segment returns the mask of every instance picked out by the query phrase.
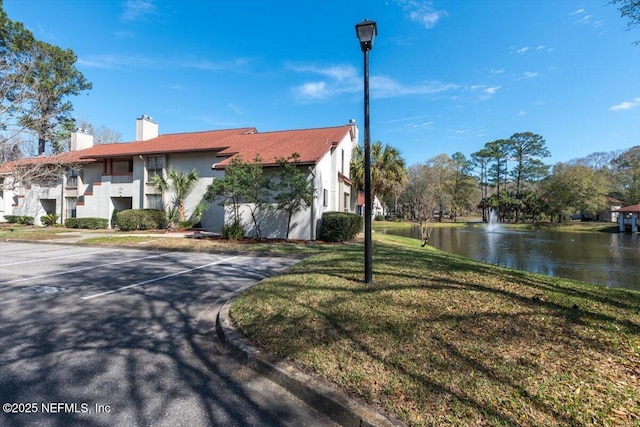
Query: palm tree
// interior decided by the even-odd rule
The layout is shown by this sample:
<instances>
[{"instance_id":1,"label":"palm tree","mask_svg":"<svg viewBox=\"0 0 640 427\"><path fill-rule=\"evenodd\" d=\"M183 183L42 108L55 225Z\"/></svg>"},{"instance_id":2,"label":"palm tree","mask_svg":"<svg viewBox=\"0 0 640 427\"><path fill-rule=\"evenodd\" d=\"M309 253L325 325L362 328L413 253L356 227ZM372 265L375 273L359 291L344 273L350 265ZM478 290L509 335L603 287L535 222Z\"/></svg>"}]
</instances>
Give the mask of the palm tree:
<instances>
[{"instance_id":1,"label":"palm tree","mask_svg":"<svg viewBox=\"0 0 640 427\"><path fill-rule=\"evenodd\" d=\"M375 197L382 201L388 199L393 196L394 189L405 184L407 179L406 174L405 162L396 148L388 145L383 145L379 140L371 144L371 192L372 202ZM351 163L351 178L356 188L361 191L364 187L364 147L358 146L354 150Z\"/></svg>"},{"instance_id":2,"label":"palm tree","mask_svg":"<svg viewBox=\"0 0 640 427\"><path fill-rule=\"evenodd\" d=\"M166 180L162 175L154 175L151 182L162 192L171 191L175 193L174 206L177 210L178 214L178 221L181 222L185 221L185 213L184 200L195 186L198 181L199 177L197 170L195 169L188 173L181 170L172 169L167 172L167 176Z\"/></svg>"}]
</instances>

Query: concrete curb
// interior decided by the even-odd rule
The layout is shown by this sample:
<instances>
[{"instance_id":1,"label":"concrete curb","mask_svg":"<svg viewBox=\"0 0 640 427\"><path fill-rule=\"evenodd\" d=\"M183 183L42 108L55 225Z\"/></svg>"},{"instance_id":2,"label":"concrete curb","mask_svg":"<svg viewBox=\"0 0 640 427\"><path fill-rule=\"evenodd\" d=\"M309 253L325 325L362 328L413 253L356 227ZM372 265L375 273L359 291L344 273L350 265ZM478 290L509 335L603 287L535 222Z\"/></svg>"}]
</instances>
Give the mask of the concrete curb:
<instances>
[{"instance_id":1,"label":"concrete curb","mask_svg":"<svg viewBox=\"0 0 640 427\"><path fill-rule=\"evenodd\" d=\"M229 309L233 298L226 301L221 308L216 318L216 332L221 342L244 363L260 374L275 382L286 389L311 406L324 413L342 426L359 426L376 427L407 426L403 422L382 415L369 407L358 402L332 384L317 379L303 372L289 364L276 355L265 352L257 348L248 340L242 336L234 326L229 315Z\"/></svg>"}]
</instances>

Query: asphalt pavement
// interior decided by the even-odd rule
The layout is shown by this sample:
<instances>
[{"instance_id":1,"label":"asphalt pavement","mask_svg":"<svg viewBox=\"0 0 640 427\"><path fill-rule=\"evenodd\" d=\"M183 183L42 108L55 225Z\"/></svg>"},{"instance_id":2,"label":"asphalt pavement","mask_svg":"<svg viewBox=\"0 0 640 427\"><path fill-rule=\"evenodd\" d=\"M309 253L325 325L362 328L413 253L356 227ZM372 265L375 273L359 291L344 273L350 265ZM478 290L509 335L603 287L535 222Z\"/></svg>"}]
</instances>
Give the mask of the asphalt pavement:
<instances>
[{"instance_id":1,"label":"asphalt pavement","mask_svg":"<svg viewBox=\"0 0 640 427\"><path fill-rule=\"evenodd\" d=\"M262 256L164 252L98 247L0 242L0 401L3 405L0 422L4 426L297 426L331 426L333 422L279 386L240 363L223 348L215 337L215 316L223 302L240 290L264 278L282 271L297 261L290 258Z\"/></svg>"}]
</instances>

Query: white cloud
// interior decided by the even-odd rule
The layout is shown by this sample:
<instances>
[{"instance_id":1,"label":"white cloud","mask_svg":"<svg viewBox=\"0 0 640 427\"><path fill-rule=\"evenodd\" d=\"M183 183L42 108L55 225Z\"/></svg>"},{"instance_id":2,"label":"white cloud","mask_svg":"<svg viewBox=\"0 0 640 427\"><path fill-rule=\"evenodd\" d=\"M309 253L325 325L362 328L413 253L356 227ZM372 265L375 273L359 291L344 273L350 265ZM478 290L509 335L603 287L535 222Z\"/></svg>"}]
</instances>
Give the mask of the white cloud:
<instances>
[{"instance_id":1,"label":"white cloud","mask_svg":"<svg viewBox=\"0 0 640 427\"><path fill-rule=\"evenodd\" d=\"M327 87L326 83L321 81L322 82L310 82L294 88L294 93L300 97L313 100L320 100L328 98L331 94L331 91Z\"/></svg>"},{"instance_id":2,"label":"white cloud","mask_svg":"<svg viewBox=\"0 0 640 427\"><path fill-rule=\"evenodd\" d=\"M631 101L625 101L613 106L609 108L612 111L621 111L631 109L636 107L640 105L640 97L636 97Z\"/></svg>"},{"instance_id":3,"label":"white cloud","mask_svg":"<svg viewBox=\"0 0 640 427\"><path fill-rule=\"evenodd\" d=\"M436 81L427 81L412 85L405 85L391 78L384 76L373 76L370 80L370 87L372 96L380 98L388 98L401 96L420 95L429 95L451 90L456 89L458 85L451 83L444 83Z\"/></svg>"},{"instance_id":4,"label":"white cloud","mask_svg":"<svg viewBox=\"0 0 640 427\"><path fill-rule=\"evenodd\" d=\"M502 88L502 86L500 85L491 87L481 84L478 85L474 85L468 86L464 89L466 89L472 92L480 92L485 95L488 95L484 97L481 99L485 99L495 94L498 90Z\"/></svg>"},{"instance_id":5,"label":"white cloud","mask_svg":"<svg viewBox=\"0 0 640 427\"><path fill-rule=\"evenodd\" d=\"M600 29L604 27L604 21L599 19L594 21L594 16L587 13L587 12L583 7L570 14L570 16L576 16L578 19L574 23L584 25L589 25L596 29ZM604 35L604 32L599 33Z\"/></svg>"},{"instance_id":6,"label":"white cloud","mask_svg":"<svg viewBox=\"0 0 640 427\"><path fill-rule=\"evenodd\" d=\"M114 31L114 35L119 38L132 38L134 35L134 33L130 31L124 30L116 30L118 31Z\"/></svg>"},{"instance_id":7,"label":"white cloud","mask_svg":"<svg viewBox=\"0 0 640 427\"><path fill-rule=\"evenodd\" d=\"M533 51L544 52L549 53L554 51L554 48L546 46L547 45L537 45L536 47L528 46L520 47L516 46L512 46L511 45L510 50L512 53L516 53L522 55L533 52Z\"/></svg>"},{"instance_id":8,"label":"white cloud","mask_svg":"<svg viewBox=\"0 0 640 427\"><path fill-rule=\"evenodd\" d=\"M160 59L151 57L110 54L81 57L77 61L80 66L93 68L114 69L151 68L190 68L211 71L243 70L250 62L250 60L243 58L215 62L205 59L186 59L182 58L164 59Z\"/></svg>"},{"instance_id":9,"label":"white cloud","mask_svg":"<svg viewBox=\"0 0 640 427\"><path fill-rule=\"evenodd\" d=\"M434 125L434 121L426 121L422 122L418 122L408 123L405 128L414 129L419 129L430 128Z\"/></svg>"},{"instance_id":10,"label":"white cloud","mask_svg":"<svg viewBox=\"0 0 640 427\"><path fill-rule=\"evenodd\" d=\"M404 12L407 18L424 26L425 28L430 29L434 27L443 17L447 16L447 12L444 10L436 10L431 2L427 2L415 0L394 0L400 6Z\"/></svg>"},{"instance_id":11,"label":"white cloud","mask_svg":"<svg viewBox=\"0 0 640 427\"><path fill-rule=\"evenodd\" d=\"M529 79L534 78L539 76L539 74L540 73L527 71L523 73L523 78L525 79Z\"/></svg>"},{"instance_id":12,"label":"white cloud","mask_svg":"<svg viewBox=\"0 0 640 427\"><path fill-rule=\"evenodd\" d=\"M296 98L311 101L319 101L344 93L353 93L359 91L362 85L362 77L359 76L355 68L349 65L340 64L324 66L312 64L288 63L284 66L289 70L299 73L318 75L325 77L327 80L307 82L293 88L292 90Z\"/></svg>"},{"instance_id":13,"label":"white cloud","mask_svg":"<svg viewBox=\"0 0 640 427\"><path fill-rule=\"evenodd\" d=\"M518 117L522 117L526 115L528 113L525 111L519 111L517 114Z\"/></svg>"},{"instance_id":14,"label":"white cloud","mask_svg":"<svg viewBox=\"0 0 640 427\"><path fill-rule=\"evenodd\" d=\"M135 67L147 67L157 65L157 61L151 58L140 56L123 56L106 54L104 55L97 55L78 58L78 65L86 67L109 69L119 69Z\"/></svg>"},{"instance_id":15,"label":"white cloud","mask_svg":"<svg viewBox=\"0 0 640 427\"><path fill-rule=\"evenodd\" d=\"M284 65L286 68L296 72L308 72L322 75L341 81L348 81L356 79L359 79L356 69L350 65L334 65L322 67L315 64L301 64L289 63Z\"/></svg>"},{"instance_id":16,"label":"white cloud","mask_svg":"<svg viewBox=\"0 0 640 427\"><path fill-rule=\"evenodd\" d=\"M244 112L241 107L238 106L234 104L229 103L228 105L227 103L227 107L236 114L239 115L243 115L244 113Z\"/></svg>"},{"instance_id":17,"label":"white cloud","mask_svg":"<svg viewBox=\"0 0 640 427\"><path fill-rule=\"evenodd\" d=\"M204 59L200 60L186 61L177 61L176 64L181 64L182 67L191 68L210 71L217 71L236 70L245 68L249 64L250 60L243 58L236 58L236 59L224 61L212 61Z\"/></svg>"},{"instance_id":18,"label":"white cloud","mask_svg":"<svg viewBox=\"0 0 640 427\"><path fill-rule=\"evenodd\" d=\"M285 64L286 68L294 72L315 74L328 78L324 80L307 82L293 88L293 93L299 98L310 100L322 100L345 93L356 93L362 90L362 77L355 68L349 65L342 65L320 66L313 64ZM426 81L411 85L403 84L388 76L370 75L370 93L372 97L383 98L417 95L428 95L458 88L456 84L433 81Z\"/></svg>"},{"instance_id":19,"label":"white cloud","mask_svg":"<svg viewBox=\"0 0 640 427\"><path fill-rule=\"evenodd\" d=\"M576 22L576 23L583 24L588 24L591 20L591 15L586 15L577 21Z\"/></svg>"},{"instance_id":20,"label":"white cloud","mask_svg":"<svg viewBox=\"0 0 640 427\"><path fill-rule=\"evenodd\" d=\"M158 14L156 6L152 0L127 0L124 4L124 9L121 18L124 21L139 21Z\"/></svg>"}]
</instances>

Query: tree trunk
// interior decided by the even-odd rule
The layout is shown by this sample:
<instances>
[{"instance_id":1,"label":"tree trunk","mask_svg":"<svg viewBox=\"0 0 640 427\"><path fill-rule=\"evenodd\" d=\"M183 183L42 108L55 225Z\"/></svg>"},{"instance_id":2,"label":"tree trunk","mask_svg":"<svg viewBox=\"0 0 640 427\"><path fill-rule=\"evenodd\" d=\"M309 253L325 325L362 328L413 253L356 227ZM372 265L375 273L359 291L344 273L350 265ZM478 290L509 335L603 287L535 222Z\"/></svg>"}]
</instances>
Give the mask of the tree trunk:
<instances>
[{"instance_id":1,"label":"tree trunk","mask_svg":"<svg viewBox=\"0 0 640 427\"><path fill-rule=\"evenodd\" d=\"M290 229L290 225L292 216L292 212L290 211L288 212L287 229L286 236L286 240L289 240Z\"/></svg>"}]
</instances>

